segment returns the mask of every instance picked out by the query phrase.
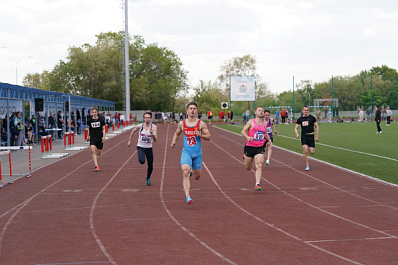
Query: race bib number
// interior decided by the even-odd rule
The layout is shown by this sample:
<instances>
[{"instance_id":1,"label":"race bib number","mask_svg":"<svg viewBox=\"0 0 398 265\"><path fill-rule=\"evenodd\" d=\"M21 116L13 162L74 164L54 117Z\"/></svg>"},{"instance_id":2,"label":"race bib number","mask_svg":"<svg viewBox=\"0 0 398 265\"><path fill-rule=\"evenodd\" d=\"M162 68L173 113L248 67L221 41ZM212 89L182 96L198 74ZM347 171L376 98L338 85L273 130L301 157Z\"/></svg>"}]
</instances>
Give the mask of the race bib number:
<instances>
[{"instance_id":1,"label":"race bib number","mask_svg":"<svg viewBox=\"0 0 398 265\"><path fill-rule=\"evenodd\" d=\"M146 135L142 134L141 137L141 141L145 143L151 143L151 136L150 135Z\"/></svg>"},{"instance_id":2,"label":"race bib number","mask_svg":"<svg viewBox=\"0 0 398 265\"><path fill-rule=\"evenodd\" d=\"M303 121L302 124L302 126L309 126L309 121Z\"/></svg>"},{"instance_id":3,"label":"race bib number","mask_svg":"<svg viewBox=\"0 0 398 265\"><path fill-rule=\"evenodd\" d=\"M270 134L272 133L272 128L271 127L267 127L267 133Z\"/></svg>"},{"instance_id":4,"label":"race bib number","mask_svg":"<svg viewBox=\"0 0 398 265\"><path fill-rule=\"evenodd\" d=\"M196 139L196 137L194 136L190 137L185 138L187 139L187 142L188 146L195 146L197 144Z\"/></svg>"},{"instance_id":5,"label":"race bib number","mask_svg":"<svg viewBox=\"0 0 398 265\"><path fill-rule=\"evenodd\" d=\"M253 138L254 138L254 140L258 141L262 141L264 138L264 132L262 131L256 131Z\"/></svg>"}]
</instances>

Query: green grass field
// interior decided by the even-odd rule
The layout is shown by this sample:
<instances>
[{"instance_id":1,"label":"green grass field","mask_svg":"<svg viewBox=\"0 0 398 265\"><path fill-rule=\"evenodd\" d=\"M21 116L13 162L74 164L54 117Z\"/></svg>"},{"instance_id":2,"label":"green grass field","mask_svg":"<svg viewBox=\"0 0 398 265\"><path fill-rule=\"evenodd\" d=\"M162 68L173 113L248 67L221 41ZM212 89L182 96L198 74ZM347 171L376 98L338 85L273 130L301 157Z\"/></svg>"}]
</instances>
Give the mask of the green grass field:
<instances>
[{"instance_id":1,"label":"green grass field","mask_svg":"<svg viewBox=\"0 0 398 265\"><path fill-rule=\"evenodd\" d=\"M376 124L373 122L361 123L355 122L353 123L321 123L320 128L319 137L320 141L316 145L316 150L314 158L321 160L355 171L393 183L398 184L398 122L392 122L390 126L386 126L385 122L381 122L382 134L376 134ZM274 136L274 145L302 154L301 142L295 138L294 128L295 124L284 125L280 124L275 126L279 136ZM235 132L240 134L244 124L232 125L216 125L224 129Z\"/></svg>"}]
</instances>

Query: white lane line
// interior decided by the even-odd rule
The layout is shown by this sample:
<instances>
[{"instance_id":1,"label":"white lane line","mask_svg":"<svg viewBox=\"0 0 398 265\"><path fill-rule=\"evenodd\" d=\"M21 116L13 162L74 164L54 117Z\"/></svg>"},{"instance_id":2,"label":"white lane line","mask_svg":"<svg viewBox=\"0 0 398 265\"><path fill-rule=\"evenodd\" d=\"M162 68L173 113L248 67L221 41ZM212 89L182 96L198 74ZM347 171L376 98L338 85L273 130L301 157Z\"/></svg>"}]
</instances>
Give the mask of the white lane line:
<instances>
[{"instance_id":1,"label":"white lane line","mask_svg":"<svg viewBox=\"0 0 398 265\"><path fill-rule=\"evenodd\" d=\"M164 182L166 163L168 143L169 127L170 129L170 127L168 124L167 128L167 132L166 139L164 156L162 173L160 189L160 198L164 209L169 216L180 229L181 229L212 253L222 259L223 261L236 265L236 263L227 258L208 245L193 233L190 231L179 222L172 214L168 208L166 204L163 196ZM193 207L191 206L185 205L187 206L185 207Z\"/></svg>"},{"instance_id":2,"label":"white lane line","mask_svg":"<svg viewBox=\"0 0 398 265\"><path fill-rule=\"evenodd\" d=\"M389 160L398 162L398 159L390 158L391 157L381 156L364 152L348 149L334 146L320 143L317 143L317 145L325 146L331 148L337 149L350 152L357 153L361 154L375 157ZM299 141L300 140L292 137L281 135L278 134L278 137L282 137Z\"/></svg>"},{"instance_id":3,"label":"white lane line","mask_svg":"<svg viewBox=\"0 0 398 265\"><path fill-rule=\"evenodd\" d=\"M53 183L49 185L45 188L33 195L29 198L23 202L14 207L8 211L2 214L0 217L1 218L5 216L9 213L15 210L16 210L14 214L9 218L2 230L0 234L0 255L1 257L1 252L3 239L5 234L8 227L11 223L12 221L22 209L28 205L33 199L44 192L62 181L84 166L93 161L91 159L89 160L73 170L72 171ZM104 154L117 147L120 143L118 144L104 152Z\"/></svg>"},{"instance_id":4,"label":"white lane line","mask_svg":"<svg viewBox=\"0 0 398 265\"><path fill-rule=\"evenodd\" d=\"M371 176L358 172L349 169L336 165L330 163L325 161L320 160L316 158L312 157L309 156L309 159L337 168L343 171L346 171L359 176L385 185L390 186L397 188L398 188L398 184L391 183ZM275 145L272 147L280 149L293 154L300 156L302 155L302 153L298 153ZM236 135L240 135L240 134L226 130L225 129L216 127L211 127ZM220 134L217 134L239 145L243 143L239 143L224 136Z\"/></svg>"},{"instance_id":5,"label":"white lane line","mask_svg":"<svg viewBox=\"0 0 398 265\"><path fill-rule=\"evenodd\" d=\"M138 151L135 151L125 162L117 171L105 185L99 192L95 198L92 205L90 212L90 219L89 217L90 225L90 229L92 234L103 253L112 264L115 265L117 264L113 259L106 249L106 248L102 243L102 242L97 234L95 230L94 223L94 211L96 207L97 202L100 196L116 177L119 173L124 167L132 158L136 153Z\"/></svg>"},{"instance_id":6,"label":"white lane line","mask_svg":"<svg viewBox=\"0 0 398 265\"><path fill-rule=\"evenodd\" d=\"M378 240L393 239L397 239L393 237L378 237L376 238L369 238L351 239L340 239L322 240L306 241L304 242L312 243L316 243L333 242L343 242L354 241L371 240Z\"/></svg>"},{"instance_id":7,"label":"white lane line","mask_svg":"<svg viewBox=\"0 0 398 265\"><path fill-rule=\"evenodd\" d=\"M242 211L256 220L262 223L267 226L272 228L284 234L289 237L294 239L302 243L326 253L335 257L349 262L355 264L362 264L360 263L342 256L335 253L322 248L313 244L309 242L304 241L298 237L293 235L286 231L274 225L269 223L255 215L250 212L242 207L226 194L215 179L213 175L208 168L204 162L203 164L204 166L213 181L217 187L224 196L226 198L235 206L240 210Z\"/></svg>"}]
</instances>

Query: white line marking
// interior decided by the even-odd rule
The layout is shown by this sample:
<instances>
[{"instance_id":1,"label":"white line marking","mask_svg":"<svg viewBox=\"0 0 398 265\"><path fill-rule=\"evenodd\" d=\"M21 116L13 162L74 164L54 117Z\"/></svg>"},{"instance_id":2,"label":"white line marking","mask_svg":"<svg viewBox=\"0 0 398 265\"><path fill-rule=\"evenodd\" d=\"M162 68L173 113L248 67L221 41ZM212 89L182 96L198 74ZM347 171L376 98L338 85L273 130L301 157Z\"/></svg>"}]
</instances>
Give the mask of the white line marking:
<instances>
[{"instance_id":1,"label":"white line marking","mask_svg":"<svg viewBox=\"0 0 398 265\"><path fill-rule=\"evenodd\" d=\"M321 240L309 241L304 241L306 242L311 243L315 243L332 242L343 242L354 241L371 240L378 240L393 239L397 239L393 237L379 237L377 238L369 238L351 239L344 239L326 240Z\"/></svg>"},{"instance_id":2,"label":"white line marking","mask_svg":"<svg viewBox=\"0 0 398 265\"><path fill-rule=\"evenodd\" d=\"M357 153L361 154L375 157L385 159L394 161L398 162L398 159L391 158L389 157L381 156L364 152L348 149L334 146L320 143L317 143L317 145L320 145L325 146L331 148L337 149L350 152ZM282 137L299 141L300 140L292 137L281 135L278 134L278 137Z\"/></svg>"},{"instance_id":3,"label":"white line marking","mask_svg":"<svg viewBox=\"0 0 398 265\"><path fill-rule=\"evenodd\" d=\"M352 263L355 264L361 264L361 263L354 261L327 250L305 241L289 233L274 225L269 223L258 217L242 207L227 195L222 189L204 162L202 163L209 174L211 178L217 187L224 196L226 198L235 206L242 211L256 220L266 225L267 226L272 228L302 243L310 246L321 251L333 256Z\"/></svg>"},{"instance_id":4,"label":"white line marking","mask_svg":"<svg viewBox=\"0 0 398 265\"><path fill-rule=\"evenodd\" d=\"M67 174L63 177L48 186L35 194L23 202L14 207L8 211L0 215L0 219L15 210L16 210L14 214L9 218L2 230L0 234L0 255L1 257L2 243L3 239L6 231L8 227L19 212L26 206L36 197L65 179L81 168L87 164L92 161L91 159L89 160ZM117 144L111 148L104 152L104 154L117 147L117 146L121 143Z\"/></svg>"},{"instance_id":5,"label":"white line marking","mask_svg":"<svg viewBox=\"0 0 398 265\"><path fill-rule=\"evenodd\" d=\"M169 128L170 126L168 124L167 128L167 132L165 148L163 164L162 175L160 189L160 197L163 207L168 215L173 220L175 224L179 227L185 232L210 251L210 252L219 257L224 261L225 261L231 264L236 264L236 263L227 258L208 245L191 232L180 223L171 213L167 206L163 197L163 192L164 182L166 163L167 154L168 142ZM191 206L186 206L189 207L193 207Z\"/></svg>"},{"instance_id":6,"label":"white line marking","mask_svg":"<svg viewBox=\"0 0 398 265\"><path fill-rule=\"evenodd\" d=\"M113 259L109 253L107 252L106 248L102 243L95 230L94 223L94 217L93 217L97 202L99 198L103 192L110 184L116 177L126 164L130 161L137 151L135 151L125 162L117 171L105 185L100 191L95 198L92 205L90 212L90 219L89 217L90 225L90 229L92 233L92 234L103 253L108 259L111 263L115 265L117 264Z\"/></svg>"}]
</instances>

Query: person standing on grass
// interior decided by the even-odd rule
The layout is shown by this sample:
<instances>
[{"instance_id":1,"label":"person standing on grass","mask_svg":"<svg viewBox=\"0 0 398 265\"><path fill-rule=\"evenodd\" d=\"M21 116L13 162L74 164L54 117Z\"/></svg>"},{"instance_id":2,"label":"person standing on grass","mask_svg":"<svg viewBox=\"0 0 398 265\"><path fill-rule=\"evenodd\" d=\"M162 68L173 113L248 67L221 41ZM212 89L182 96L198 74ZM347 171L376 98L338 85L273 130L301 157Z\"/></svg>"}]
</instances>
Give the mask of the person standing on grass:
<instances>
[{"instance_id":1,"label":"person standing on grass","mask_svg":"<svg viewBox=\"0 0 398 265\"><path fill-rule=\"evenodd\" d=\"M321 113L320 109L318 108L317 108L315 113L316 117L316 120L319 125L320 125Z\"/></svg>"},{"instance_id":2,"label":"person standing on grass","mask_svg":"<svg viewBox=\"0 0 398 265\"><path fill-rule=\"evenodd\" d=\"M392 112L389 107L387 107L386 112L387 121L387 125L385 126L390 126Z\"/></svg>"},{"instance_id":3,"label":"person standing on grass","mask_svg":"<svg viewBox=\"0 0 398 265\"><path fill-rule=\"evenodd\" d=\"M90 147L92 154L93 159L95 166L95 170L96 172L100 170L99 165L98 167L97 157L101 155L105 138L105 121L101 118L98 115L98 108L93 106L92 111L92 116L89 116L87 121L88 125L88 139L87 139L90 143Z\"/></svg>"},{"instance_id":4,"label":"person standing on grass","mask_svg":"<svg viewBox=\"0 0 398 265\"><path fill-rule=\"evenodd\" d=\"M313 155L315 152L315 142L319 142L319 127L316 121L315 117L309 114L309 106L304 106L302 110L303 115L298 119L295 128L296 139L300 139L300 135L298 133L298 128L301 124L301 141L303 149L303 153L304 161L306 166L305 170L307 171L309 170L308 151ZM316 133L314 142L314 126L316 130L315 133Z\"/></svg>"},{"instance_id":5,"label":"person standing on grass","mask_svg":"<svg viewBox=\"0 0 398 265\"><path fill-rule=\"evenodd\" d=\"M256 182L254 190L258 191L262 191L262 187L260 185L262 174L262 166L264 162L264 146L270 147L273 144L267 132L266 123L264 120L264 111L263 107L259 106L255 110L255 118L248 121L241 131L242 136L246 138L246 143L244 149L244 153L243 157L245 166L247 170L251 170L253 162L254 161L256 168L255 176Z\"/></svg>"},{"instance_id":6,"label":"person standing on grass","mask_svg":"<svg viewBox=\"0 0 398 265\"><path fill-rule=\"evenodd\" d=\"M375 106L376 111L375 114L375 119L377 127L378 132L375 134L381 134L382 132L382 130L380 126L381 118L381 111L379 107Z\"/></svg>"},{"instance_id":7,"label":"person standing on grass","mask_svg":"<svg viewBox=\"0 0 398 265\"><path fill-rule=\"evenodd\" d=\"M140 164L145 164L145 157L148 163L147 176L146 175L147 186L151 186L150 178L153 170L153 155L152 142L157 142L157 126L152 124L152 112L145 112L143 116L144 119L144 123L139 124L131 131L130 136L128 140L127 146L130 147L131 139L135 132L139 131L137 146L138 159Z\"/></svg>"},{"instance_id":8,"label":"person standing on grass","mask_svg":"<svg viewBox=\"0 0 398 265\"><path fill-rule=\"evenodd\" d=\"M190 181L191 169L193 175L196 180L199 181L202 167L202 154L201 139L207 140L211 140L211 135L205 123L196 117L197 111L197 102L190 102L187 106L187 110L188 118L179 122L178 126L174 134L171 147L173 149L182 132L184 136L184 141L181 156L181 166L183 178L183 186L186 198L186 202L189 206L193 201L190 196Z\"/></svg>"},{"instance_id":9,"label":"person standing on grass","mask_svg":"<svg viewBox=\"0 0 398 265\"><path fill-rule=\"evenodd\" d=\"M271 118L270 117L270 112L269 110L265 110L264 113L264 121L266 125L267 133L269 136L271 140L271 141L273 145L273 131L277 136L277 132L275 129L275 123L273 119ZM272 154L272 145L271 145L266 149L268 149L267 154L267 159L265 163L267 165L271 164L270 163L270 159ZM264 145L264 149L265 148L268 141L265 141Z\"/></svg>"}]
</instances>

